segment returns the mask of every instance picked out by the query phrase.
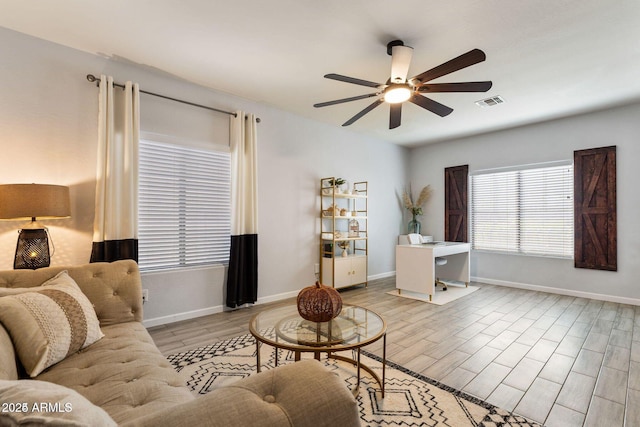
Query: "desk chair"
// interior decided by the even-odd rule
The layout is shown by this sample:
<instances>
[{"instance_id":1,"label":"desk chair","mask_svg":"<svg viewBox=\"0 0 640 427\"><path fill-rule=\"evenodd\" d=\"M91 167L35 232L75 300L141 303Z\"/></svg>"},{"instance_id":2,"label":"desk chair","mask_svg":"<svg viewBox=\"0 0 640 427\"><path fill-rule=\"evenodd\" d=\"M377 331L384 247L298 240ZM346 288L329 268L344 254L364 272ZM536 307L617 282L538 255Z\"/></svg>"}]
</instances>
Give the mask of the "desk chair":
<instances>
[{"instance_id":1,"label":"desk chair","mask_svg":"<svg viewBox=\"0 0 640 427\"><path fill-rule=\"evenodd\" d=\"M423 238L420 234L412 233L407 236L410 244L424 244ZM441 266L447 264L447 258L443 257L436 257L434 260L436 266ZM435 286L440 285L443 287L443 291L447 291L447 285L436 277Z\"/></svg>"},{"instance_id":2,"label":"desk chair","mask_svg":"<svg viewBox=\"0 0 640 427\"><path fill-rule=\"evenodd\" d=\"M447 264L447 258L443 257L435 257L435 265L437 266L441 266ZM441 285L443 287L443 291L447 291L447 285L436 277L435 283L436 287L437 285Z\"/></svg>"}]
</instances>

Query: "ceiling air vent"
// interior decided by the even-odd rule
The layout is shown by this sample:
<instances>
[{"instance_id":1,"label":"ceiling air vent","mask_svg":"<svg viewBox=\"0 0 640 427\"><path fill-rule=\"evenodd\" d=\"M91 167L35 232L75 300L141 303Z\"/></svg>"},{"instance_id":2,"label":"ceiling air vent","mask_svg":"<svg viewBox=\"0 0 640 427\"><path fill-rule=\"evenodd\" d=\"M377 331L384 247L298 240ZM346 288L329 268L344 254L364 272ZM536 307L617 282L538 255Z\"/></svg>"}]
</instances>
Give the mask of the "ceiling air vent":
<instances>
[{"instance_id":1,"label":"ceiling air vent","mask_svg":"<svg viewBox=\"0 0 640 427\"><path fill-rule=\"evenodd\" d=\"M477 101L474 103L481 107L490 107L501 104L505 102L503 98L500 96L496 96L492 97Z\"/></svg>"}]
</instances>

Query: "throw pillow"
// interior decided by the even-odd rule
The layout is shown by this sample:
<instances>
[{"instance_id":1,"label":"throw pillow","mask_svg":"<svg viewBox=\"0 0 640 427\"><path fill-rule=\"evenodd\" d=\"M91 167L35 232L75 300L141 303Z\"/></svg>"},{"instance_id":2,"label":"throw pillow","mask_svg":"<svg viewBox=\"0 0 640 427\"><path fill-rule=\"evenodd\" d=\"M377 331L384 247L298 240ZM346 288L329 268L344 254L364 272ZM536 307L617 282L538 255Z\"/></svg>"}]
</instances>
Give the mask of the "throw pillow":
<instances>
[{"instance_id":1,"label":"throw pillow","mask_svg":"<svg viewBox=\"0 0 640 427\"><path fill-rule=\"evenodd\" d=\"M116 427L115 421L101 408L94 405L84 397L75 391L57 384L34 380L18 380L14 381L0 380L0 426L7 425L40 425L65 427L74 426Z\"/></svg>"},{"instance_id":2,"label":"throw pillow","mask_svg":"<svg viewBox=\"0 0 640 427\"><path fill-rule=\"evenodd\" d=\"M39 287L35 288L31 291L0 298L0 319L11 336L17 354L26 371L31 377L35 377L45 369L93 343L103 337L95 311L91 303L66 271L62 271Z\"/></svg>"}]
</instances>

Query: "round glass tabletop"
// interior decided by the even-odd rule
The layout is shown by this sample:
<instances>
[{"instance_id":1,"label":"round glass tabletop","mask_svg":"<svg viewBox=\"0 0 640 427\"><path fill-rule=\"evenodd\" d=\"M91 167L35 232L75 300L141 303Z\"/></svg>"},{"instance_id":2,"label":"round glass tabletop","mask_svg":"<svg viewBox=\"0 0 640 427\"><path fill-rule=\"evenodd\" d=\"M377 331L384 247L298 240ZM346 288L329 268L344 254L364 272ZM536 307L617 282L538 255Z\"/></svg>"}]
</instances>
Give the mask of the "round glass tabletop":
<instances>
[{"instance_id":1,"label":"round glass tabletop","mask_svg":"<svg viewBox=\"0 0 640 427\"><path fill-rule=\"evenodd\" d=\"M295 351L338 351L361 347L371 343L383 336L386 331L386 322L376 313L361 306L344 305L340 314L330 322L314 322L303 319L299 314L295 305L264 310L254 316L250 322L250 333L260 341L270 345Z\"/></svg>"}]
</instances>

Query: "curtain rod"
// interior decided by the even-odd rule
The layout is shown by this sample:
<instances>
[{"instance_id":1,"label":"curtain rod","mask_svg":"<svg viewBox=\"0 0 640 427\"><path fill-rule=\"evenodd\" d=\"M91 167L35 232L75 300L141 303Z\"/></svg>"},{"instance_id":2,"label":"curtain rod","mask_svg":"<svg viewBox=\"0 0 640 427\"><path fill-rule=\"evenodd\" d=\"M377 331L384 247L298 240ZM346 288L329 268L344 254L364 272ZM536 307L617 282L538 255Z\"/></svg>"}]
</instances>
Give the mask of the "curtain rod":
<instances>
[{"instance_id":1,"label":"curtain rod","mask_svg":"<svg viewBox=\"0 0 640 427\"><path fill-rule=\"evenodd\" d=\"M185 104L192 106L201 108L225 114L232 115L237 118L237 113L223 110L212 107L194 103L187 101L171 97L147 91L140 89L139 92L145 94L158 97L169 100ZM99 85L100 79L89 73L86 77L89 82L96 82L96 85ZM114 82L114 86L119 87L124 89L124 85L115 83ZM260 118L256 118L256 122L260 123Z\"/></svg>"}]
</instances>

